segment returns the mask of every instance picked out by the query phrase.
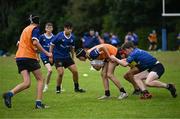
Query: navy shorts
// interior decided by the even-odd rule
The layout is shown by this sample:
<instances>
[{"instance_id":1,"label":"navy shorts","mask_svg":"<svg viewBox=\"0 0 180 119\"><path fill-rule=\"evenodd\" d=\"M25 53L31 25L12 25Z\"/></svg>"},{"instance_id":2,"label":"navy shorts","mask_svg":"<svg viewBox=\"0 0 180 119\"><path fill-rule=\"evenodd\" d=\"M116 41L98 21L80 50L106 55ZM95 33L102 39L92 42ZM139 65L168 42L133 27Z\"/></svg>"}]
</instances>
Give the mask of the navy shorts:
<instances>
[{"instance_id":1,"label":"navy shorts","mask_svg":"<svg viewBox=\"0 0 180 119\"><path fill-rule=\"evenodd\" d=\"M54 60L55 66L56 68L61 67L67 68L68 67L74 64L75 64L72 58L67 58L65 59L56 59Z\"/></svg>"},{"instance_id":2,"label":"navy shorts","mask_svg":"<svg viewBox=\"0 0 180 119\"><path fill-rule=\"evenodd\" d=\"M52 67L53 63L50 63L49 59L43 59L42 61L44 65L49 63Z\"/></svg>"},{"instance_id":3,"label":"navy shorts","mask_svg":"<svg viewBox=\"0 0 180 119\"><path fill-rule=\"evenodd\" d=\"M29 72L34 71L41 68L40 64L39 63L36 59L28 59L24 60L17 60L16 63L18 68L18 72L21 73L21 71L26 70Z\"/></svg>"},{"instance_id":4,"label":"navy shorts","mask_svg":"<svg viewBox=\"0 0 180 119\"><path fill-rule=\"evenodd\" d=\"M156 72L159 77L160 78L163 74L165 71L164 66L160 63L155 64L152 68L151 68L147 71L150 72L152 72L150 71Z\"/></svg>"}]
</instances>

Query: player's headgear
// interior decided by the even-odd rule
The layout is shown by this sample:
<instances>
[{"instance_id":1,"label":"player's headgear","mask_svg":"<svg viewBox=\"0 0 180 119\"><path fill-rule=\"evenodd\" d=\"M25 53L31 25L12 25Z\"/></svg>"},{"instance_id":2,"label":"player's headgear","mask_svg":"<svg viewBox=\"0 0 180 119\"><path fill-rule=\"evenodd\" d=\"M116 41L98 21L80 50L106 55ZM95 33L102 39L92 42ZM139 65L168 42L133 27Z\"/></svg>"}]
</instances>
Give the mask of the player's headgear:
<instances>
[{"instance_id":1,"label":"player's headgear","mask_svg":"<svg viewBox=\"0 0 180 119\"><path fill-rule=\"evenodd\" d=\"M39 16L31 15L29 17L30 23L40 24L40 21Z\"/></svg>"},{"instance_id":2,"label":"player's headgear","mask_svg":"<svg viewBox=\"0 0 180 119\"><path fill-rule=\"evenodd\" d=\"M89 56L92 60L97 59L100 54L97 48L96 48L90 52Z\"/></svg>"},{"instance_id":3,"label":"player's headgear","mask_svg":"<svg viewBox=\"0 0 180 119\"><path fill-rule=\"evenodd\" d=\"M79 48L78 50L77 48L76 55L77 58L82 57L86 57L86 53L84 49L83 48Z\"/></svg>"}]
</instances>

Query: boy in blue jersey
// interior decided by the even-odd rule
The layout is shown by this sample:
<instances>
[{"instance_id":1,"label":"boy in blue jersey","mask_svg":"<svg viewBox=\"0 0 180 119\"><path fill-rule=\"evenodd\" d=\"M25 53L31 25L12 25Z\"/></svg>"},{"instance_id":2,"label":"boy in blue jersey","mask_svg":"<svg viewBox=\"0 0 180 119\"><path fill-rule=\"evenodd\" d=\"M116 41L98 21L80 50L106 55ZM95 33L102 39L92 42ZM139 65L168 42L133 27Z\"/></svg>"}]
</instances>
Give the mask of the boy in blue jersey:
<instances>
[{"instance_id":1,"label":"boy in blue jersey","mask_svg":"<svg viewBox=\"0 0 180 119\"><path fill-rule=\"evenodd\" d=\"M131 41L129 42L133 42L133 43L137 48L138 42L138 38L137 34L136 34L132 32L128 32L126 36L125 37L124 43L125 41L125 43Z\"/></svg>"},{"instance_id":2,"label":"boy in blue jersey","mask_svg":"<svg viewBox=\"0 0 180 119\"><path fill-rule=\"evenodd\" d=\"M53 51L53 58L49 58L50 62L53 62L54 59L55 66L57 70L58 74L57 81L56 93L60 93L61 92L61 88L60 85L61 85L64 72L63 66L64 68L68 68L71 72L73 76L74 86L74 91L76 92L80 92L82 93L86 91L80 88L79 89L78 77L78 73L77 68L73 59L74 59L74 55L75 41L75 37L72 33L72 24L70 22L66 22L64 25L64 31L58 33L53 39L51 43L50 50L51 54Z\"/></svg>"},{"instance_id":3,"label":"boy in blue jersey","mask_svg":"<svg viewBox=\"0 0 180 119\"><path fill-rule=\"evenodd\" d=\"M98 37L95 33L94 29L91 28L88 34L87 32L83 37L82 40L84 50L85 49L89 49L95 46L100 44L99 38Z\"/></svg>"},{"instance_id":4,"label":"boy in blue jersey","mask_svg":"<svg viewBox=\"0 0 180 119\"><path fill-rule=\"evenodd\" d=\"M45 50L49 52L50 43L54 36L52 33L53 29L53 24L49 22L47 24L46 22L45 29L45 33L40 36L40 43ZM51 65L52 65L49 61L49 57L48 57L42 52L40 52L40 57L47 70L48 71L47 76L44 87L43 92L46 92L48 89L48 85L50 81L50 78L52 73L52 69Z\"/></svg>"},{"instance_id":5,"label":"boy in blue jersey","mask_svg":"<svg viewBox=\"0 0 180 119\"><path fill-rule=\"evenodd\" d=\"M142 92L141 100L142 99L150 99L152 96L147 90L146 86L152 87L165 88L169 90L172 96L173 97L175 98L177 96L176 91L176 89L174 85L173 84L169 84L161 82L158 79L163 75L164 71L164 66L154 57L145 51L137 48L136 49L132 42L128 42L124 44L123 43L122 47L126 52L127 56L128 55L127 59L121 60L118 59L113 56L111 56L111 59L116 62L123 66L128 66L131 62L135 61L137 63L138 67L139 68L141 72L135 75L134 74L134 79L137 84L141 90ZM143 82L143 79L145 79L145 82Z\"/></svg>"}]
</instances>

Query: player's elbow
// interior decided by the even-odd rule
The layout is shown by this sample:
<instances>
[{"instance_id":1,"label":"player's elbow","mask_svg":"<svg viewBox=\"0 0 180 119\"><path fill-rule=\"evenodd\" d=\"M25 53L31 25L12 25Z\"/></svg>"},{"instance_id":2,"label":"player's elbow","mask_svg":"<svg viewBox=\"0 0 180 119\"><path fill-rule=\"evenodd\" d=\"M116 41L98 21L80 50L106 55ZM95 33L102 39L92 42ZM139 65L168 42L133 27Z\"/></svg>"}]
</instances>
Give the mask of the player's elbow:
<instances>
[{"instance_id":1,"label":"player's elbow","mask_svg":"<svg viewBox=\"0 0 180 119\"><path fill-rule=\"evenodd\" d=\"M37 40L33 40L33 45L36 46L37 46L38 42Z\"/></svg>"}]
</instances>

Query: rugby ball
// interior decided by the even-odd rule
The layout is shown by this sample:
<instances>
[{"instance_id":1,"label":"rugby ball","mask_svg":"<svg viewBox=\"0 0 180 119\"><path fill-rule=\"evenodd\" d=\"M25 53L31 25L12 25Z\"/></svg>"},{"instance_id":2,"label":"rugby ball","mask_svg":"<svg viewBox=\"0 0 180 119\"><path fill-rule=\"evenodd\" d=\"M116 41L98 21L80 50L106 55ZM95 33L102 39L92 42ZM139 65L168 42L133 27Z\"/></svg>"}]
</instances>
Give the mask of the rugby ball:
<instances>
[{"instance_id":1,"label":"rugby ball","mask_svg":"<svg viewBox=\"0 0 180 119\"><path fill-rule=\"evenodd\" d=\"M100 60L94 60L89 63L93 66L94 70L95 68L98 72L104 65L104 61Z\"/></svg>"}]
</instances>

